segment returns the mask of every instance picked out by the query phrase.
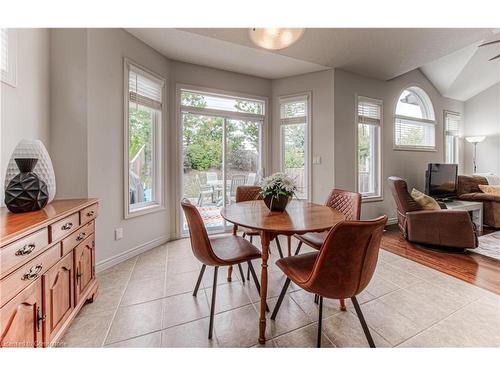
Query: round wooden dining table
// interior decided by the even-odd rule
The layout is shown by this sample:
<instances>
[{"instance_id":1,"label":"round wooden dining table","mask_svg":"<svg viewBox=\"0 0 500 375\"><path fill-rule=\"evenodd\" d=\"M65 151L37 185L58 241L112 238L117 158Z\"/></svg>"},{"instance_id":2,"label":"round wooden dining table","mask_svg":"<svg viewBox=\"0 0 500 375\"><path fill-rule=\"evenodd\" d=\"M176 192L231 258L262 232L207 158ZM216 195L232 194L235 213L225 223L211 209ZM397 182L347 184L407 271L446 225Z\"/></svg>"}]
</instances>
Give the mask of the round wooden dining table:
<instances>
[{"instance_id":1,"label":"round wooden dining table","mask_svg":"<svg viewBox=\"0 0 500 375\"><path fill-rule=\"evenodd\" d=\"M270 211L262 200L254 200L245 202L233 203L224 207L220 212L223 218L234 225L232 234L236 234L238 226L254 229L260 232L262 252L261 286L260 295L259 344L264 344L266 340L265 334L266 326L266 306L268 279L268 270L269 244L277 235L284 235L288 236L310 232L322 232L328 230L345 219L343 214L338 210L325 206L304 201L292 200L287 207L285 212Z\"/></svg>"}]
</instances>

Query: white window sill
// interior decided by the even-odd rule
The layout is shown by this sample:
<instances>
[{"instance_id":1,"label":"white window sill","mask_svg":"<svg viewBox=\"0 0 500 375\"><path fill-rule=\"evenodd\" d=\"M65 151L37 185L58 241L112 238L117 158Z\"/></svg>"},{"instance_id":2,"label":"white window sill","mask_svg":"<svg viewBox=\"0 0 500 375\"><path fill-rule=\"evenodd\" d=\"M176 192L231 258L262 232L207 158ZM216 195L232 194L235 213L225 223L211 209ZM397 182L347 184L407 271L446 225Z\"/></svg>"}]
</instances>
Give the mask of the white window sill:
<instances>
[{"instance_id":1,"label":"white window sill","mask_svg":"<svg viewBox=\"0 0 500 375\"><path fill-rule=\"evenodd\" d=\"M414 147L394 146L393 149L395 151L407 151L426 152L437 152L437 149L435 148L424 148Z\"/></svg>"},{"instance_id":2,"label":"white window sill","mask_svg":"<svg viewBox=\"0 0 500 375\"><path fill-rule=\"evenodd\" d=\"M362 203L380 202L383 201L383 197L381 196L365 196L367 197L362 197Z\"/></svg>"},{"instance_id":3,"label":"white window sill","mask_svg":"<svg viewBox=\"0 0 500 375\"><path fill-rule=\"evenodd\" d=\"M155 203L154 203L141 207L135 208L131 211L126 212L125 215L125 219L133 218L136 217L165 210L165 207L161 204Z\"/></svg>"}]
</instances>

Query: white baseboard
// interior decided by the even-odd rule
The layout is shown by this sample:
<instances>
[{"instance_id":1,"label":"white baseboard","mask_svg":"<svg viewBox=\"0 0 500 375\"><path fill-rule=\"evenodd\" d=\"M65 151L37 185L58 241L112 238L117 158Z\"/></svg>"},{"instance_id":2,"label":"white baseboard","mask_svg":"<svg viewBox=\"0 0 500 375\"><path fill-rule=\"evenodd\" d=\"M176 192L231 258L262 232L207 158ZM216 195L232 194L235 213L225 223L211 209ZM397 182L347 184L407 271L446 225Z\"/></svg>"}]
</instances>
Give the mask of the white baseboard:
<instances>
[{"instance_id":1,"label":"white baseboard","mask_svg":"<svg viewBox=\"0 0 500 375\"><path fill-rule=\"evenodd\" d=\"M140 245L104 260L101 261L96 264L96 273L103 271L115 265L149 250L166 243L170 240L170 236L162 236L157 238L146 243Z\"/></svg>"}]
</instances>

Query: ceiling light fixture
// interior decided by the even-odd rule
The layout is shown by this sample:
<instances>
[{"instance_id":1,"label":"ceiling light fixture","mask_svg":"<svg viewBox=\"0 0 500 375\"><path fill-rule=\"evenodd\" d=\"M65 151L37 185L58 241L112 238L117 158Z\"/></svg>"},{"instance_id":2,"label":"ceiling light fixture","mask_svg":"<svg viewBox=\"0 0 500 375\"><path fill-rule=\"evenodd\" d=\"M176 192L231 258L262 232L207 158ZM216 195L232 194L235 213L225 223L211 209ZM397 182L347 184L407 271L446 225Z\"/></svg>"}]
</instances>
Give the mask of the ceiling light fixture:
<instances>
[{"instance_id":1,"label":"ceiling light fixture","mask_svg":"<svg viewBox=\"0 0 500 375\"><path fill-rule=\"evenodd\" d=\"M263 48L271 50L279 50L288 47L297 41L303 34L305 30L304 28L253 28L249 30L249 36L253 43Z\"/></svg>"}]
</instances>

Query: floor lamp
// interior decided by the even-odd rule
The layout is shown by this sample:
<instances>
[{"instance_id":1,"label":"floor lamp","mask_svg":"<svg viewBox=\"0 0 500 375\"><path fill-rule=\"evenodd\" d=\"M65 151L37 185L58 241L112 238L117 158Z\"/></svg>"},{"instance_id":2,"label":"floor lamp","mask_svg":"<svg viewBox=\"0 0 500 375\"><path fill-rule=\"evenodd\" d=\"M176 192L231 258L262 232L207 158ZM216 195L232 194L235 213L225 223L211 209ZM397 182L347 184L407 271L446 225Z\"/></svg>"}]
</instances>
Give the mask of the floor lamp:
<instances>
[{"instance_id":1,"label":"floor lamp","mask_svg":"<svg viewBox=\"0 0 500 375\"><path fill-rule=\"evenodd\" d=\"M471 137L466 137L466 140L470 143L474 145L473 164L473 171L474 175L477 171L476 156L477 147L477 144L483 141L486 137L484 136L469 136Z\"/></svg>"}]
</instances>

